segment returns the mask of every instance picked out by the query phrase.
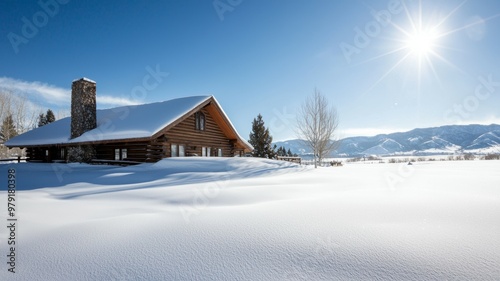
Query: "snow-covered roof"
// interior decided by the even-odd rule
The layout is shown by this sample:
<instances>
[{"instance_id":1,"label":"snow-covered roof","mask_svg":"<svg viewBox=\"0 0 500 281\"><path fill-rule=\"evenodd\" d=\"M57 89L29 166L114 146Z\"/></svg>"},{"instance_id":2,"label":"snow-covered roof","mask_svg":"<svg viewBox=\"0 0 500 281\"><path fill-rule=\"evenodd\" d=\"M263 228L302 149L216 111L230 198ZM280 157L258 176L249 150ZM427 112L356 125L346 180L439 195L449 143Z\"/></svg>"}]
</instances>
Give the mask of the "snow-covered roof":
<instances>
[{"instance_id":1,"label":"snow-covered roof","mask_svg":"<svg viewBox=\"0 0 500 281\"><path fill-rule=\"evenodd\" d=\"M15 147L80 143L142 138L149 138L210 99L219 105L213 96L193 96L191 97L179 98L166 101L140 105L119 107L101 110L97 110L97 127L74 139L70 139L71 118L67 117L39 128L34 129L9 140L5 144L6 146ZM220 106L219 107L223 114L238 137L242 142L251 147L246 141L239 136Z\"/></svg>"},{"instance_id":2,"label":"snow-covered roof","mask_svg":"<svg viewBox=\"0 0 500 281\"><path fill-rule=\"evenodd\" d=\"M71 82L75 82L81 80L82 80L96 84L96 83L95 81L85 77L77 79L76 79Z\"/></svg>"}]
</instances>

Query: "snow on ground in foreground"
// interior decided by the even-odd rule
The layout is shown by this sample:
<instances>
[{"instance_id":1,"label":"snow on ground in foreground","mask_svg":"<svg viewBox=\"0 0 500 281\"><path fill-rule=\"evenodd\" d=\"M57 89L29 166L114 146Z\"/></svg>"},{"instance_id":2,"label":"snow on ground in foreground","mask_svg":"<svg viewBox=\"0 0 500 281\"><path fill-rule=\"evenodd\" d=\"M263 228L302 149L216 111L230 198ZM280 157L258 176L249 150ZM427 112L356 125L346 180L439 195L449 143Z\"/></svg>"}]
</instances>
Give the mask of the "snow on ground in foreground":
<instances>
[{"instance_id":1,"label":"snow on ground in foreground","mask_svg":"<svg viewBox=\"0 0 500 281\"><path fill-rule=\"evenodd\" d=\"M7 272L7 228L0 228L1 280L500 280L500 161L421 162L410 166L399 164L346 165L338 168L306 168L283 162L246 158L216 159L186 158L165 160L158 163L127 167L92 166L77 164L20 164L0 165L0 173L6 182L7 168L16 168L18 190L17 274ZM6 224L6 193L4 187L0 195L1 219Z\"/></svg>"}]
</instances>

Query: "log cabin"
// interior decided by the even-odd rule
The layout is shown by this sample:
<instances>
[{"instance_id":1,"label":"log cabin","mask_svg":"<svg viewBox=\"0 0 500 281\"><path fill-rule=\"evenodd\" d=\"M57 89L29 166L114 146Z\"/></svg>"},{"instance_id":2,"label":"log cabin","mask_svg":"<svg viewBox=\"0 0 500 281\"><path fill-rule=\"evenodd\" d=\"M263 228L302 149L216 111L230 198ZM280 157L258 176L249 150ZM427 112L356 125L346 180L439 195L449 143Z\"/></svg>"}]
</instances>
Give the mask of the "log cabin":
<instances>
[{"instance_id":1,"label":"log cabin","mask_svg":"<svg viewBox=\"0 0 500 281\"><path fill-rule=\"evenodd\" d=\"M99 110L96 109L96 83L86 77L73 81L71 99L71 116L32 130L8 140L5 144L8 148L16 147L25 148L29 161L44 162L79 162L104 161L155 162L167 157L185 157L189 156L210 157L228 157L241 156L253 150L252 146L240 136L214 96L194 96L174 99L161 102Z\"/></svg>"}]
</instances>

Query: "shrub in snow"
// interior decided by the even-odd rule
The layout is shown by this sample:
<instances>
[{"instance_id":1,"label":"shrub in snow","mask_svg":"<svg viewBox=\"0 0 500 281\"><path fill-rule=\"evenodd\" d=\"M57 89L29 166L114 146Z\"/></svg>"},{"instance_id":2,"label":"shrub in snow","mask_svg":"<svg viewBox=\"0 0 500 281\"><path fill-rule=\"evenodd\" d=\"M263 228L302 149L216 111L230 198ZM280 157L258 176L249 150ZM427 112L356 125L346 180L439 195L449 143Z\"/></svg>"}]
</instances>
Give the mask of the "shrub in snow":
<instances>
[{"instance_id":1,"label":"shrub in snow","mask_svg":"<svg viewBox=\"0 0 500 281\"><path fill-rule=\"evenodd\" d=\"M487 154L484 159L487 160L499 160L500 158L500 154Z\"/></svg>"},{"instance_id":2,"label":"shrub in snow","mask_svg":"<svg viewBox=\"0 0 500 281\"><path fill-rule=\"evenodd\" d=\"M464 158L464 160L473 160L475 159L475 155L470 153L468 153L463 156Z\"/></svg>"},{"instance_id":3,"label":"shrub in snow","mask_svg":"<svg viewBox=\"0 0 500 281\"><path fill-rule=\"evenodd\" d=\"M68 150L68 161L71 162L82 162L89 163L94 157L95 159L95 151L94 147L90 146L78 146L74 147L70 147Z\"/></svg>"}]
</instances>

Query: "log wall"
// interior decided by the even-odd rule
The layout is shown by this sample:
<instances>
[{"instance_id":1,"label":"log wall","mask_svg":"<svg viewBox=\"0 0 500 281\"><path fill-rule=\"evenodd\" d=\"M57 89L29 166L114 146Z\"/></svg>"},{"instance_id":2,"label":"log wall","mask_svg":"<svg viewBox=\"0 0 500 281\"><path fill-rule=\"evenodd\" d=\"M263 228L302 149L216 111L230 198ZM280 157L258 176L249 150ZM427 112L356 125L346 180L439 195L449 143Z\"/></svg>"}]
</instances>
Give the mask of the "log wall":
<instances>
[{"instance_id":1,"label":"log wall","mask_svg":"<svg viewBox=\"0 0 500 281\"><path fill-rule=\"evenodd\" d=\"M222 151L222 156L227 157L233 156L234 152L234 147L231 140L226 137L220 128L205 108L200 111L203 112L205 116L205 130L195 130L195 118L194 114L189 117L168 131L164 135L167 140L163 142L165 157L170 157L171 153L171 144L184 145L185 147L186 156L193 155L202 156L202 147L211 147L211 156L217 156L219 147Z\"/></svg>"}]
</instances>

